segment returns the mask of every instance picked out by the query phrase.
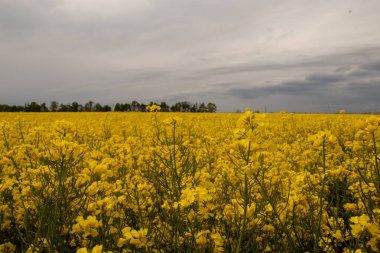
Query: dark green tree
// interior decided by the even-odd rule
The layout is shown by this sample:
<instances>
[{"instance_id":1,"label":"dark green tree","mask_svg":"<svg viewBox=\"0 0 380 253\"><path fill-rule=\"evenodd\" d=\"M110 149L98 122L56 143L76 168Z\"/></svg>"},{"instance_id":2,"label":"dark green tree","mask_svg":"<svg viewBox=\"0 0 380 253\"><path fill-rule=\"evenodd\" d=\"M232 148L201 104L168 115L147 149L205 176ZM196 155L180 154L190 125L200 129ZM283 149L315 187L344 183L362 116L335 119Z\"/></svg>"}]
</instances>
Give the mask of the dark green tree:
<instances>
[{"instance_id":1,"label":"dark green tree","mask_svg":"<svg viewBox=\"0 0 380 253\"><path fill-rule=\"evenodd\" d=\"M70 108L67 106L69 105L61 104L60 103L58 111L61 112L66 112L70 111Z\"/></svg>"},{"instance_id":2,"label":"dark green tree","mask_svg":"<svg viewBox=\"0 0 380 253\"><path fill-rule=\"evenodd\" d=\"M41 112L48 112L49 110L46 105L46 103L42 103L40 109Z\"/></svg>"},{"instance_id":3,"label":"dark green tree","mask_svg":"<svg viewBox=\"0 0 380 253\"><path fill-rule=\"evenodd\" d=\"M169 112L170 110L170 109L169 105L165 102L161 102L160 104L161 110L161 112Z\"/></svg>"},{"instance_id":4,"label":"dark green tree","mask_svg":"<svg viewBox=\"0 0 380 253\"><path fill-rule=\"evenodd\" d=\"M112 110L111 106L107 105L103 106L103 111L106 112L112 111Z\"/></svg>"},{"instance_id":5,"label":"dark green tree","mask_svg":"<svg viewBox=\"0 0 380 253\"><path fill-rule=\"evenodd\" d=\"M189 112L191 107L190 103L186 101L182 101L181 103L180 101L181 106L181 110L179 111L184 112Z\"/></svg>"},{"instance_id":6,"label":"dark green tree","mask_svg":"<svg viewBox=\"0 0 380 253\"><path fill-rule=\"evenodd\" d=\"M105 111L104 110L103 106L99 103L96 103L94 107L94 111L99 112Z\"/></svg>"},{"instance_id":7,"label":"dark green tree","mask_svg":"<svg viewBox=\"0 0 380 253\"><path fill-rule=\"evenodd\" d=\"M130 112L131 110L131 105L127 103L123 105L124 107L124 111Z\"/></svg>"},{"instance_id":8,"label":"dark green tree","mask_svg":"<svg viewBox=\"0 0 380 253\"><path fill-rule=\"evenodd\" d=\"M74 112L78 112L79 110L79 103L77 102L72 102L71 107L72 111Z\"/></svg>"},{"instance_id":9,"label":"dark green tree","mask_svg":"<svg viewBox=\"0 0 380 253\"><path fill-rule=\"evenodd\" d=\"M131 110L134 111L140 111L140 103L134 100L133 102L132 100L131 106Z\"/></svg>"},{"instance_id":10,"label":"dark green tree","mask_svg":"<svg viewBox=\"0 0 380 253\"><path fill-rule=\"evenodd\" d=\"M58 110L59 105L57 101L51 101L50 106L50 111L55 112Z\"/></svg>"},{"instance_id":11,"label":"dark green tree","mask_svg":"<svg viewBox=\"0 0 380 253\"><path fill-rule=\"evenodd\" d=\"M28 104L24 106L29 108L25 108L28 110L26 111L33 112L41 112L41 105L40 105L36 102L32 101L34 102L32 102L29 104Z\"/></svg>"},{"instance_id":12,"label":"dark green tree","mask_svg":"<svg viewBox=\"0 0 380 253\"><path fill-rule=\"evenodd\" d=\"M202 102L199 106L198 112L206 112L207 109L204 103Z\"/></svg>"},{"instance_id":13,"label":"dark green tree","mask_svg":"<svg viewBox=\"0 0 380 253\"><path fill-rule=\"evenodd\" d=\"M217 109L217 108L216 104L209 102L207 105L207 111L213 113L215 113Z\"/></svg>"},{"instance_id":14,"label":"dark green tree","mask_svg":"<svg viewBox=\"0 0 380 253\"><path fill-rule=\"evenodd\" d=\"M115 112L122 111L120 103L116 103L114 107L114 110Z\"/></svg>"},{"instance_id":15,"label":"dark green tree","mask_svg":"<svg viewBox=\"0 0 380 253\"><path fill-rule=\"evenodd\" d=\"M85 104L84 109L86 112L90 112L94 110L93 109L94 102L90 100L91 101L89 101Z\"/></svg>"}]
</instances>

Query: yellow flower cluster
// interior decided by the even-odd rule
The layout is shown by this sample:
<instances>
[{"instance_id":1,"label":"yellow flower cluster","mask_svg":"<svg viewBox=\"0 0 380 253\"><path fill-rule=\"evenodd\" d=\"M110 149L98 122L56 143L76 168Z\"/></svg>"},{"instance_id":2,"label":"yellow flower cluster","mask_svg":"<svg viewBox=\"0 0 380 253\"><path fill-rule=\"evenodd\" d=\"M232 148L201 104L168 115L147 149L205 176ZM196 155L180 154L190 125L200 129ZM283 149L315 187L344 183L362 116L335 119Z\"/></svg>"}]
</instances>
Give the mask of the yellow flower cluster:
<instances>
[{"instance_id":1,"label":"yellow flower cluster","mask_svg":"<svg viewBox=\"0 0 380 253\"><path fill-rule=\"evenodd\" d=\"M147 238L146 238L148 231L147 229L141 229L138 231L135 230L130 228L131 227L127 227L122 230L122 232L123 236L119 239L118 246L119 248L123 247L123 245L128 244L134 245L134 246L138 248L142 248L147 245Z\"/></svg>"},{"instance_id":2,"label":"yellow flower cluster","mask_svg":"<svg viewBox=\"0 0 380 253\"><path fill-rule=\"evenodd\" d=\"M150 112L157 112L161 110L161 107L157 105L153 104L154 105L150 105L146 106L146 109Z\"/></svg>"},{"instance_id":3,"label":"yellow flower cluster","mask_svg":"<svg viewBox=\"0 0 380 253\"><path fill-rule=\"evenodd\" d=\"M197 114L161 113L158 105L147 106L148 113L0 113L0 252L222 252L380 252L380 116L342 114L335 115L291 114L285 112L264 115L247 110L242 114Z\"/></svg>"},{"instance_id":4,"label":"yellow flower cluster","mask_svg":"<svg viewBox=\"0 0 380 253\"><path fill-rule=\"evenodd\" d=\"M73 225L71 233L78 235L80 235L84 238L88 238L90 236L94 238L98 236L99 234L97 229L102 227L102 222L97 221L96 217L92 216L88 216L85 220L82 216L79 216L76 220L76 224Z\"/></svg>"}]
</instances>

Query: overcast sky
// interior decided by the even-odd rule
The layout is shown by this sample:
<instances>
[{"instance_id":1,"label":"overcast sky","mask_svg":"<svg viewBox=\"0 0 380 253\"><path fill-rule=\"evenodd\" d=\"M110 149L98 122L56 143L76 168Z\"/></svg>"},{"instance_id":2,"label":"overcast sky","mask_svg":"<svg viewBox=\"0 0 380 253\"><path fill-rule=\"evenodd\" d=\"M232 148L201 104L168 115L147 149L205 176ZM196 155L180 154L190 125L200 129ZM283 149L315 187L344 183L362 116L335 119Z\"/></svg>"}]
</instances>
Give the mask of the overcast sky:
<instances>
[{"instance_id":1,"label":"overcast sky","mask_svg":"<svg viewBox=\"0 0 380 253\"><path fill-rule=\"evenodd\" d=\"M192 102L215 102L218 106L218 111L235 111L249 106L254 110L311 112L324 112L345 109L349 112L380 111L380 0L312 0L141 0L0 0L0 104L22 104L33 101L50 104L52 100L64 103L93 101L111 105L117 102L132 102L165 101L169 103L185 100Z\"/></svg>"}]
</instances>

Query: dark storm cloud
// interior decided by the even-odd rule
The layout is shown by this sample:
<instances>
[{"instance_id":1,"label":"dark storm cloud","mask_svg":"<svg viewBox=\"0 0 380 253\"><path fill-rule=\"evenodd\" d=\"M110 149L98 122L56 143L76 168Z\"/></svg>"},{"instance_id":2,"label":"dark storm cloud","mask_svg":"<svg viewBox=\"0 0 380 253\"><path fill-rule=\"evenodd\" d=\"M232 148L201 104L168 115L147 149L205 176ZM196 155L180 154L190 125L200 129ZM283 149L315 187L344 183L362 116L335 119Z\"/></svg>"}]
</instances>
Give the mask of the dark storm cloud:
<instances>
[{"instance_id":1,"label":"dark storm cloud","mask_svg":"<svg viewBox=\"0 0 380 253\"><path fill-rule=\"evenodd\" d=\"M322 110L327 111L327 104L335 105L338 108L349 108L354 112L363 112L378 111L380 88L380 71L376 71L379 66L379 61L375 60L362 63L363 53L371 52L376 54L372 54L372 58L380 57L378 49L371 48L343 55L330 55L320 61L315 61L315 65L324 66L325 62L329 61L331 71L311 73L300 79L289 80L278 83L270 84L263 84L260 86L255 86L246 82L229 82L223 83L215 93L222 97L227 97L232 96L241 99L253 101L258 100L266 100L272 97L288 97L292 100L286 102L290 105L291 101L296 105L303 103L310 103L301 107L297 106L293 107L295 111L313 111L313 106ZM341 62L344 67L337 67ZM326 106L325 108L320 106L317 104Z\"/></svg>"},{"instance_id":2,"label":"dark storm cloud","mask_svg":"<svg viewBox=\"0 0 380 253\"><path fill-rule=\"evenodd\" d=\"M311 81L317 81L325 82L342 81L348 77L346 74L339 74L339 72L350 72L351 76L360 75L364 75L368 76L369 71L373 71L380 67L380 62L373 62L361 65L360 64L367 61L372 57L376 57L380 58L380 47L375 46L375 47L356 48L343 53L336 53L328 55L323 55L311 57L301 57L296 60L285 60L282 62L279 61L267 63L254 63L250 62L224 65L212 68L207 68L193 72L181 78L183 80L200 80L214 76L223 76L221 77L237 75L248 74L278 72L285 71L289 73L304 70L311 72L321 68L329 68L329 72L337 72L335 73L314 73L305 78ZM351 71L354 67L357 70ZM377 74L372 72L371 74Z\"/></svg>"},{"instance_id":3,"label":"dark storm cloud","mask_svg":"<svg viewBox=\"0 0 380 253\"><path fill-rule=\"evenodd\" d=\"M342 74L332 74L314 73L316 74L312 74L304 78L312 83L322 84L331 83L342 81L346 79L346 77Z\"/></svg>"},{"instance_id":4,"label":"dark storm cloud","mask_svg":"<svg viewBox=\"0 0 380 253\"><path fill-rule=\"evenodd\" d=\"M365 63L360 66L362 69L372 71L380 71L380 61L374 61L376 62Z\"/></svg>"},{"instance_id":5,"label":"dark storm cloud","mask_svg":"<svg viewBox=\"0 0 380 253\"><path fill-rule=\"evenodd\" d=\"M366 61L362 64L358 64L353 70L349 71L348 76L348 77L355 78L364 78L368 79L375 78L379 77L380 69L380 60L375 60L373 61ZM380 57L379 53L374 53L375 57L376 57L380 58Z\"/></svg>"},{"instance_id":6,"label":"dark storm cloud","mask_svg":"<svg viewBox=\"0 0 380 253\"><path fill-rule=\"evenodd\" d=\"M348 74L326 73L313 73L306 76L301 80L291 80L282 82L277 84L273 84L260 86L256 86L241 88L235 88L227 90L226 93L246 99L252 99L260 97L267 97L273 95L303 96L317 95L324 95L323 92L329 92L328 89L335 88L340 88L336 85L348 79Z\"/></svg>"},{"instance_id":7,"label":"dark storm cloud","mask_svg":"<svg viewBox=\"0 0 380 253\"><path fill-rule=\"evenodd\" d=\"M288 63L282 63L260 64L246 63L242 64L232 65L221 66L216 68L211 69L207 69L199 71L193 74L190 78L203 78L206 76L222 75L226 75L246 73L253 72L268 71L289 69L294 69L302 67L311 67L320 64L318 61L304 61L306 62Z\"/></svg>"},{"instance_id":8,"label":"dark storm cloud","mask_svg":"<svg viewBox=\"0 0 380 253\"><path fill-rule=\"evenodd\" d=\"M313 73L306 76L300 80L291 80L275 84L260 86L254 86L229 89L225 93L229 95L236 96L243 99L254 99L271 97L276 96L284 96L293 97L295 100L299 98L303 100L308 98L309 102L318 101L326 103L337 103L345 106L373 104L379 104L380 84L380 72L376 71L379 66L379 61L372 61L364 64L360 63L356 63L356 65L352 65L354 70L349 70L353 68L346 68L340 73Z\"/></svg>"},{"instance_id":9,"label":"dark storm cloud","mask_svg":"<svg viewBox=\"0 0 380 253\"><path fill-rule=\"evenodd\" d=\"M349 74L350 77L357 78L365 78L374 74L372 71L365 70L361 69L356 69L358 70L351 71Z\"/></svg>"},{"instance_id":10,"label":"dark storm cloud","mask_svg":"<svg viewBox=\"0 0 380 253\"><path fill-rule=\"evenodd\" d=\"M344 89L345 94L355 98L359 98L361 102L366 102L370 101L375 102L379 101L380 87L380 74L378 80L352 82L347 85Z\"/></svg>"},{"instance_id":11,"label":"dark storm cloud","mask_svg":"<svg viewBox=\"0 0 380 253\"><path fill-rule=\"evenodd\" d=\"M228 90L226 94L237 96L244 99L250 99L261 98L276 95L299 96L308 96L316 94L318 92L323 91L324 88L329 87L329 83L325 82L309 81L311 80L297 80L289 81L275 85L269 85L260 87L242 88L236 88Z\"/></svg>"}]
</instances>

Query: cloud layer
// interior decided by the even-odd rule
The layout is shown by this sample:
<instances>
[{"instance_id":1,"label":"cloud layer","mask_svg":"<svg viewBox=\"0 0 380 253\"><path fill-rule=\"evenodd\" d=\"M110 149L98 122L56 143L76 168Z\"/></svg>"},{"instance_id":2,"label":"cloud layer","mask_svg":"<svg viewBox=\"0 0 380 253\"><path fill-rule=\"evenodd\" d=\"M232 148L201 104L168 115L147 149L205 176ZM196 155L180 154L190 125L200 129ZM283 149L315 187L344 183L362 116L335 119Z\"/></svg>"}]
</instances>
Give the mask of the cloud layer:
<instances>
[{"instance_id":1,"label":"cloud layer","mask_svg":"<svg viewBox=\"0 0 380 253\"><path fill-rule=\"evenodd\" d=\"M290 79L277 83L268 84L260 86L248 85L244 87L231 88L225 91L226 95L252 100L259 99L268 99L281 96L291 98L296 102L297 100L302 101L308 100L308 103L302 105L302 109L298 111L321 111L325 110L331 106L336 109L340 107L343 108L349 108L354 111L371 111L377 109L380 91L380 60L372 61L369 59L363 61L359 59L370 52L372 58L380 57L380 48L374 48L364 51L360 50L355 53L347 55L328 55L325 65L323 60L319 66L314 66L315 69L324 69L328 64L330 68L322 72L315 72L311 71L303 77L295 79ZM334 56L339 61L333 61ZM345 59L345 63L338 62ZM291 109L297 111L296 107Z\"/></svg>"},{"instance_id":2,"label":"cloud layer","mask_svg":"<svg viewBox=\"0 0 380 253\"><path fill-rule=\"evenodd\" d=\"M341 0L308 2L297 0L280 2L272 0L266 1L237 0L232 2L211 0L201 1L149 0L111 1L91 0L42 0L37 3L29 0L2 0L0 6L0 103L19 104L30 101L47 102L54 100L65 102L92 100L107 104L135 100L144 102L165 100L170 103L179 100L215 102L221 111L233 111L247 107L261 110L318 111L337 110L341 108L354 112L379 111L380 107L377 97L380 92L380 35L375 24L380 23L380 17L377 12L380 6L379 1L371 0L363 2Z\"/></svg>"}]
</instances>

